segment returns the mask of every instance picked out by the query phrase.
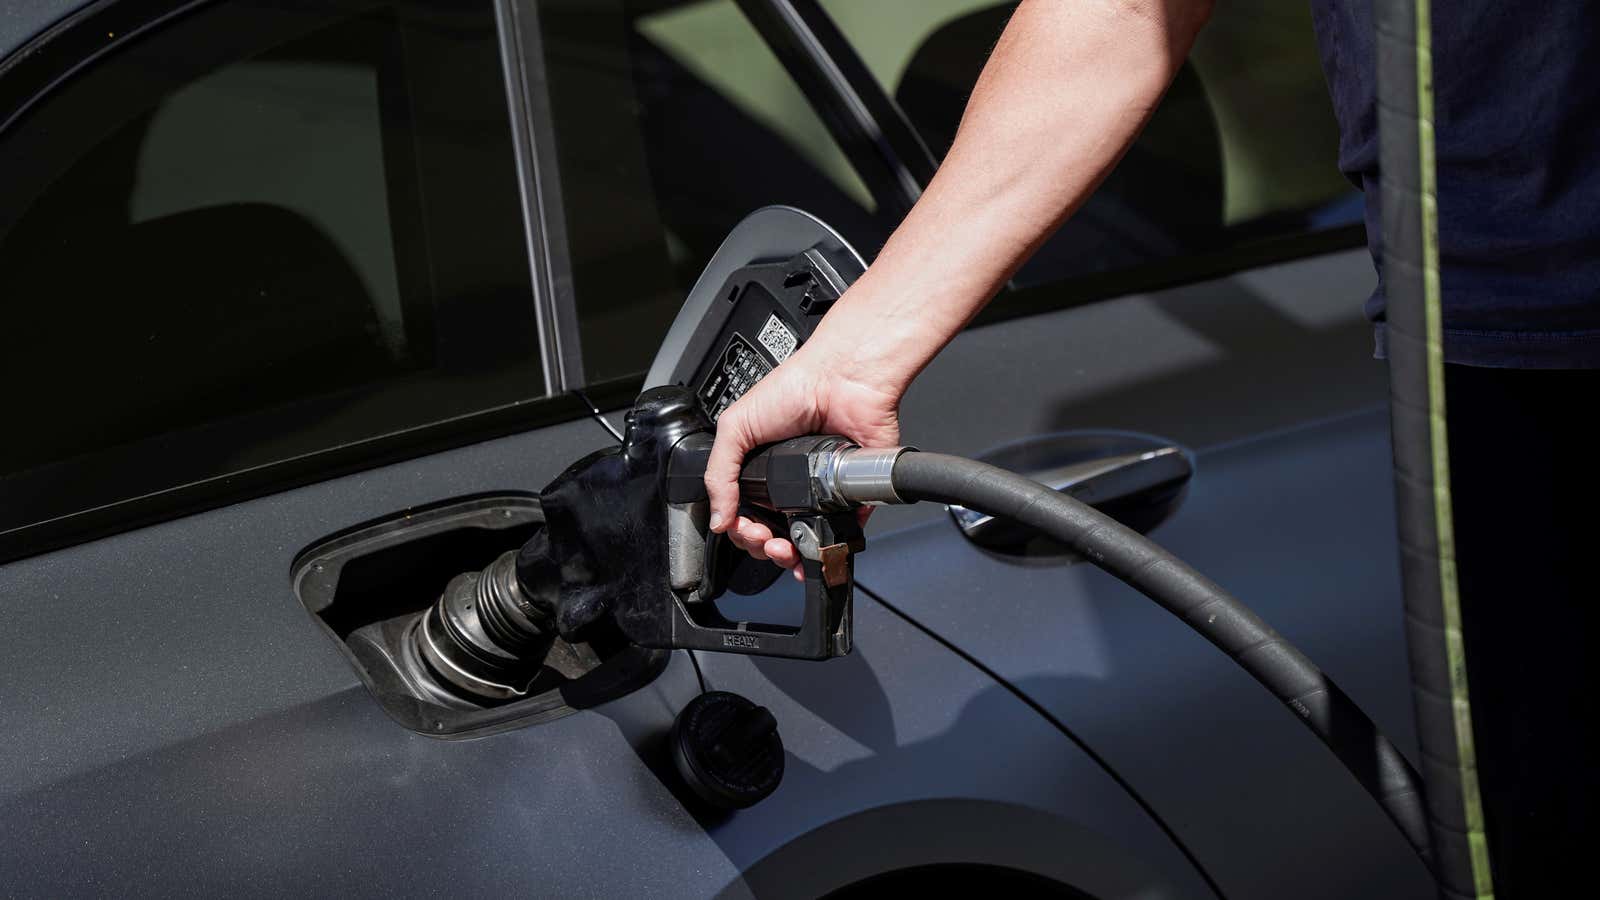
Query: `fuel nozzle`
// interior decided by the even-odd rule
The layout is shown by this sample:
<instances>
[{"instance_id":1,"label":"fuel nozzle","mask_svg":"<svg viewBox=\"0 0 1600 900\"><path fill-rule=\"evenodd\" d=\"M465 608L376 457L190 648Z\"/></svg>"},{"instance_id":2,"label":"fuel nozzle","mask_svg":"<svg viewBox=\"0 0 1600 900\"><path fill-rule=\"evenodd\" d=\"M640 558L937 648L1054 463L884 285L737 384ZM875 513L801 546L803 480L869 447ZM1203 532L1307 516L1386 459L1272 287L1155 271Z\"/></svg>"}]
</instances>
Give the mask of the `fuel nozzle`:
<instances>
[{"instance_id":1,"label":"fuel nozzle","mask_svg":"<svg viewBox=\"0 0 1600 900\"><path fill-rule=\"evenodd\" d=\"M740 476L742 508L764 518L797 546L805 576L805 613L799 628L728 620L714 602L726 590L753 594L780 574L773 564L752 560L709 529L704 474L713 440L712 425L692 393L678 386L646 391L629 412L623 445L598 451L573 464L540 493L545 524L518 553L504 555L482 571L458 576L413 630L416 653L450 689L480 698L503 700L523 697L557 636L577 642L596 628L608 629L643 647L697 649L814 659L842 656L850 651L854 554L865 548L857 506L900 502L889 475L904 448L864 449L836 435L808 435L761 447L747 457Z\"/></svg>"},{"instance_id":2,"label":"fuel nozzle","mask_svg":"<svg viewBox=\"0 0 1600 900\"><path fill-rule=\"evenodd\" d=\"M547 538L541 530L519 551L507 551L481 571L464 573L451 580L438 599L411 628L410 641L416 653L434 675L453 690L481 700L505 701L527 696L557 636L553 618L557 602L558 581L543 550Z\"/></svg>"},{"instance_id":3,"label":"fuel nozzle","mask_svg":"<svg viewBox=\"0 0 1600 900\"><path fill-rule=\"evenodd\" d=\"M776 534L786 535L795 546L808 576L813 562L825 585L834 588L846 585L850 577L848 562L853 554L865 548L863 535L838 515L862 506L901 503L889 480L895 460L910 448L863 448L837 435L806 435L764 446L747 455L740 474L740 495L743 508L766 521ZM703 500L705 460L711 441L709 435L687 438L676 447L670 470L670 491L678 503ZM701 595L715 595L716 585L708 585ZM707 554L714 561L706 570L715 571L715 554Z\"/></svg>"},{"instance_id":4,"label":"fuel nozzle","mask_svg":"<svg viewBox=\"0 0 1600 900\"><path fill-rule=\"evenodd\" d=\"M629 412L623 444L583 459L549 485L541 495L553 554L561 561L561 600L557 622L563 635L601 619L613 623L628 640L645 647L696 649L814 659L844 655L850 651L853 555L865 546L855 506L897 500L882 474L898 451L863 451L839 436L806 436L762 447L747 457L741 478L742 508L764 515L778 533L797 539L806 576L804 614L799 628L730 620L720 613L714 601L727 589L747 593L762 589L781 572L770 563L751 561L732 547L725 535L709 533L704 473L714 438L711 423L692 391L675 385L646 390ZM769 574L764 581L734 577L754 565Z\"/></svg>"},{"instance_id":5,"label":"fuel nozzle","mask_svg":"<svg viewBox=\"0 0 1600 900\"><path fill-rule=\"evenodd\" d=\"M741 500L783 513L834 512L866 505L900 504L904 502L894 491L890 476L895 462L910 447L863 448L840 436L810 435L783 441L760 448L747 457L740 474Z\"/></svg>"}]
</instances>

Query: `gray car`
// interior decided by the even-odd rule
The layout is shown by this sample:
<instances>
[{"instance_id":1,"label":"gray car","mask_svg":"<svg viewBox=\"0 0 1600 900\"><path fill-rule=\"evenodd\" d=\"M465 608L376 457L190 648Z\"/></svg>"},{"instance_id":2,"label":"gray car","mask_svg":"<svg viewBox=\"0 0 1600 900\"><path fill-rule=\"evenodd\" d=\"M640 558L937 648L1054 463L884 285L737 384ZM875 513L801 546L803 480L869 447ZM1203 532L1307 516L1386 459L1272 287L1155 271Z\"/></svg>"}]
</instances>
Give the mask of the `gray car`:
<instances>
[{"instance_id":1,"label":"gray car","mask_svg":"<svg viewBox=\"0 0 1600 900\"><path fill-rule=\"evenodd\" d=\"M524 537L538 516L533 492L610 437L690 286L731 227L756 207L786 203L826 220L869 258L930 177L1009 7L975 0L333 0L0 0L0 347L7 425L0 449L0 892L19 896L261 894L817 897L919 889L1108 898L1425 897L1428 873L1336 759L1228 659L1132 590L1037 539L932 506L880 509L858 561L854 653L825 663L596 644L561 646L544 693L490 704L427 695L392 663L393 626ZM1413 756L1390 482L1385 382L1359 308L1373 281L1356 196L1334 169L1335 132L1304 9L1261 1L1226 5L1141 140L1100 192L912 387L902 411L908 444L989 459L1057 481L1137 526L1234 592L1316 660ZM702 684L762 703L779 721L787 772L773 796L736 814L710 811L677 778L662 739ZM795 616L798 586L727 600L731 615Z\"/></svg>"}]
</instances>

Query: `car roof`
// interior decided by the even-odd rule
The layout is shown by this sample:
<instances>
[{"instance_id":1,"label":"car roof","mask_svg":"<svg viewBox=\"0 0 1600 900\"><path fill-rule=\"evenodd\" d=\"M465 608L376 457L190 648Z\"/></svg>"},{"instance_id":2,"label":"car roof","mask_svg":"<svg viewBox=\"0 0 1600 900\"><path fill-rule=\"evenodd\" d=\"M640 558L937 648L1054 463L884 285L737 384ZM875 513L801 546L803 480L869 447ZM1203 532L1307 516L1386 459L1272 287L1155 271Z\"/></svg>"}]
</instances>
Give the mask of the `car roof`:
<instances>
[{"instance_id":1,"label":"car roof","mask_svg":"<svg viewBox=\"0 0 1600 900\"><path fill-rule=\"evenodd\" d=\"M6 60L13 52L35 36L77 9L87 6L91 0L0 0L0 62Z\"/></svg>"}]
</instances>

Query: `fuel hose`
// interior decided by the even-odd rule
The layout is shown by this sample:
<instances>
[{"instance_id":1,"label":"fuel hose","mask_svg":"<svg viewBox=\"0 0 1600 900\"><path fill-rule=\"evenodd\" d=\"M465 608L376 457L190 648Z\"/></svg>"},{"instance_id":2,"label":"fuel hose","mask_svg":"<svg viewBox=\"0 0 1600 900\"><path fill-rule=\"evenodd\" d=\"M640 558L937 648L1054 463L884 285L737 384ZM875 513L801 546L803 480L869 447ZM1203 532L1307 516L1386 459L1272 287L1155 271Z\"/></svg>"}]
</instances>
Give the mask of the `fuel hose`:
<instances>
[{"instance_id":1,"label":"fuel hose","mask_svg":"<svg viewBox=\"0 0 1600 900\"><path fill-rule=\"evenodd\" d=\"M1155 543L1090 506L1028 478L985 463L954 456L905 450L896 453L889 473L895 502L927 501L954 504L1030 526L1068 545L1096 566L1141 592L1207 638L1280 699L1335 755L1392 820L1417 854L1431 867L1425 806L1418 776L1401 753L1351 699L1306 657L1236 598Z\"/></svg>"}]
</instances>

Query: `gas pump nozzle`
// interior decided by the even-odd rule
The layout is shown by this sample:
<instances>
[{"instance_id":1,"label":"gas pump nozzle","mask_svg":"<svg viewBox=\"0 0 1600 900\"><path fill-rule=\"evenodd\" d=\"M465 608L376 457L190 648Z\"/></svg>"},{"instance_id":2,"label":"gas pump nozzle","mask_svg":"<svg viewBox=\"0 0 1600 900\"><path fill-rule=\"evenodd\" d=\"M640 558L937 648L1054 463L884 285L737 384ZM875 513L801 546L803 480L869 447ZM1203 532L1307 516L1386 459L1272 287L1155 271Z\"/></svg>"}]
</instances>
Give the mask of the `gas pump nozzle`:
<instances>
[{"instance_id":1,"label":"gas pump nozzle","mask_svg":"<svg viewBox=\"0 0 1600 900\"><path fill-rule=\"evenodd\" d=\"M897 450L864 450L839 437L809 435L759 449L746 460L741 479L741 514L759 518L797 546L805 575L804 617L799 627L729 620L715 604L723 593L754 594L776 581L782 570L738 551L725 535L710 534L703 478L717 416L807 339L828 308L865 269L859 255L830 227L800 210L769 206L746 217L713 256L664 340L645 383L664 386L644 391L628 414L624 443L591 454L570 466L540 493L544 524L519 551L505 553L481 572L458 575L411 633L415 653L437 677L470 696L500 700L524 696L558 633L572 642L599 635L608 621L630 642L649 648L680 648L817 659L850 652L853 555L864 547L857 506L898 501L887 478Z\"/></svg>"},{"instance_id":2,"label":"gas pump nozzle","mask_svg":"<svg viewBox=\"0 0 1600 900\"><path fill-rule=\"evenodd\" d=\"M646 647L695 649L812 659L840 656L850 652L854 554L865 548L857 508L868 502L897 502L885 476L899 450L864 451L838 436L803 436L761 448L747 457L740 480L742 500L796 544L805 576L805 612L799 627L727 620L715 607L739 556L724 536L708 532L708 502L703 478L713 436L710 423L691 392L678 386L647 390L628 414L624 443L581 459L549 485L540 497L546 519L544 551L561 578L556 623L564 636L574 636L607 615L630 641ZM529 575L552 571L550 563L529 561Z\"/></svg>"}]
</instances>

